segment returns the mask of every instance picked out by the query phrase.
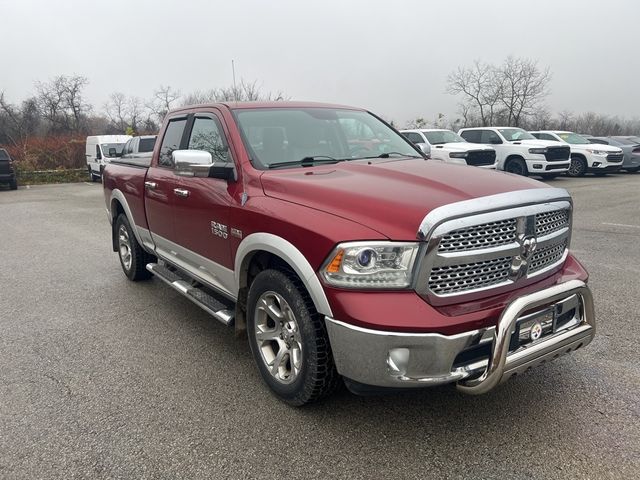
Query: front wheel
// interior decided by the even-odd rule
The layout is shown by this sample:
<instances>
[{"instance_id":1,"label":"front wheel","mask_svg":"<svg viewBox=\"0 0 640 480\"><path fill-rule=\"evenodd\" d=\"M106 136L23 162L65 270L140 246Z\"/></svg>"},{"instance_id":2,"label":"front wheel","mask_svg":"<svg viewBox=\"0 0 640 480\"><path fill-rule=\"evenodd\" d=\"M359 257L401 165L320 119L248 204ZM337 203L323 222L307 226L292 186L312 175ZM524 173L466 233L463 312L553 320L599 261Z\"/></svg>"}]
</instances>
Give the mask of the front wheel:
<instances>
[{"instance_id":1,"label":"front wheel","mask_svg":"<svg viewBox=\"0 0 640 480\"><path fill-rule=\"evenodd\" d=\"M128 219L125 214L120 214L117 219L115 225L115 230L117 250L123 272L130 280L135 281L144 280L150 278L152 274L146 269L147 263L153 262L155 258L144 250L140 245L137 240Z\"/></svg>"},{"instance_id":2,"label":"front wheel","mask_svg":"<svg viewBox=\"0 0 640 480\"><path fill-rule=\"evenodd\" d=\"M508 160L505 166L505 171L515 174L523 176L528 176L528 170L525 161L521 158L513 158Z\"/></svg>"},{"instance_id":3,"label":"front wheel","mask_svg":"<svg viewBox=\"0 0 640 480\"><path fill-rule=\"evenodd\" d=\"M250 348L261 375L269 387L280 399L293 406L300 406L320 399L333 392L338 384L339 377L334 364L323 317L317 313L304 287L295 275L269 269L259 273L251 284L248 297L247 326Z\"/></svg>"},{"instance_id":4,"label":"front wheel","mask_svg":"<svg viewBox=\"0 0 640 480\"><path fill-rule=\"evenodd\" d=\"M575 157L571 157L571 162L568 170L567 175L571 177L578 177L582 176L586 173L587 169L587 163L583 158L574 156Z\"/></svg>"}]
</instances>

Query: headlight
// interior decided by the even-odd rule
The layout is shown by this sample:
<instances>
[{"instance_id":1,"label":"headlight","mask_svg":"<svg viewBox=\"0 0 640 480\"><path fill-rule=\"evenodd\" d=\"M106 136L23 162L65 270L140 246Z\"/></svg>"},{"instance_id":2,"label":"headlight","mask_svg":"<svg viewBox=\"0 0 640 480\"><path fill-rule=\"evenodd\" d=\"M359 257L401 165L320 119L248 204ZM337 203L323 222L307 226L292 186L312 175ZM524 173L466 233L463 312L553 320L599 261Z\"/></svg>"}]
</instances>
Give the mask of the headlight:
<instances>
[{"instance_id":1,"label":"headlight","mask_svg":"<svg viewBox=\"0 0 640 480\"><path fill-rule=\"evenodd\" d=\"M338 245L325 262L320 273L329 285L347 288L397 289L410 287L412 281L414 266L419 246L419 243L397 242L349 242Z\"/></svg>"},{"instance_id":2,"label":"headlight","mask_svg":"<svg viewBox=\"0 0 640 480\"><path fill-rule=\"evenodd\" d=\"M547 148L545 147L541 147L543 148L531 148L528 150L530 154L543 154L543 155L547 153Z\"/></svg>"},{"instance_id":3,"label":"headlight","mask_svg":"<svg viewBox=\"0 0 640 480\"><path fill-rule=\"evenodd\" d=\"M450 158L459 158L466 159L467 155L467 152L450 152L449 155Z\"/></svg>"},{"instance_id":4,"label":"headlight","mask_svg":"<svg viewBox=\"0 0 640 480\"><path fill-rule=\"evenodd\" d=\"M593 154L596 155L606 155L610 152L594 149L587 149L588 152Z\"/></svg>"}]
</instances>

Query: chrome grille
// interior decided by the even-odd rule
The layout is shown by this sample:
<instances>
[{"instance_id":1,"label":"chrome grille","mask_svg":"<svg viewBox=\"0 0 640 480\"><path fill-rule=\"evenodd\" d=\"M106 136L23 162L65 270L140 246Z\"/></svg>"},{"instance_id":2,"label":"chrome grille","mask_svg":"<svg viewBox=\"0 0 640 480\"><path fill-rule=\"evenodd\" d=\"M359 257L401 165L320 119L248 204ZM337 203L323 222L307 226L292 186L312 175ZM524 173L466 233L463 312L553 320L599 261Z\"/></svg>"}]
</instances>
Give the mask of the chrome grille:
<instances>
[{"instance_id":1,"label":"chrome grille","mask_svg":"<svg viewBox=\"0 0 640 480\"><path fill-rule=\"evenodd\" d=\"M569 227L569 211L565 209L563 210L559 210L536 214L536 226L535 228L537 236L542 236L550 234L565 228Z\"/></svg>"},{"instance_id":2,"label":"chrome grille","mask_svg":"<svg viewBox=\"0 0 640 480\"><path fill-rule=\"evenodd\" d=\"M483 224L463 229L456 230L443 237L438 248L440 252L454 252L486 248L494 246L506 245L516 240L516 227L517 219L513 218L511 219Z\"/></svg>"},{"instance_id":3,"label":"chrome grille","mask_svg":"<svg viewBox=\"0 0 640 480\"><path fill-rule=\"evenodd\" d=\"M569 247L571 219L571 203L568 197L510 207L506 204L501 211L487 201L486 211L474 210L472 202L462 202L465 207L455 208L456 216L439 220L426 238L428 244L416 283L416 291L427 299L445 303L451 298L472 295L477 298L507 291L536 276L550 273L561 267ZM504 203L508 203L509 199L505 194Z\"/></svg>"},{"instance_id":4,"label":"chrome grille","mask_svg":"<svg viewBox=\"0 0 640 480\"><path fill-rule=\"evenodd\" d=\"M544 248L535 252L529 260L528 274L531 274L539 271L561 260L564 254L566 247L566 241L561 242L561 243Z\"/></svg>"},{"instance_id":5,"label":"chrome grille","mask_svg":"<svg viewBox=\"0 0 640 480\"><path fill-rule=\"evenodd\" d=\"M433 268L429 280L429 287L432 292L438 295L456 293L488 287L501 283L508 279L512 261L512 257L509 256L485 261L452 266L446 266Z\"/></svg>"}]
</instances>

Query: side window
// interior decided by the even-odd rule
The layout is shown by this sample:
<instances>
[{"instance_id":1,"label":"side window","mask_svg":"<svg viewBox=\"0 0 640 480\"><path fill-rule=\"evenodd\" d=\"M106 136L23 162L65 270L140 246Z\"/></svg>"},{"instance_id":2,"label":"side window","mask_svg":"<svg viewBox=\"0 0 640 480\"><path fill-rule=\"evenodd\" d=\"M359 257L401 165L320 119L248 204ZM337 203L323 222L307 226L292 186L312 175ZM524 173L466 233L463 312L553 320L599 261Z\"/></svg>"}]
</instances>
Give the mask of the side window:
<instances>
[{"instance_id":1,"label":"side window","mask_svg":"<svg viewBox=\"0 0 640 480\"><path fill-rule=\"evenodd\" d=\"M552 135L544 133L540 133L537 135L533 135L535 136L539 139L544 140L548 140L557 141L557 139L552 136Z\"/></svg>"},{"instance_id":2,"label":"side window","mask_svg":"<svg viewBox=\"0 0 640 480\"><path fill-rule=\"evenodd\" d=\"M481 139L481 143L490 144L500 144L503 142L502 141L498 135L498 134L490 130L483 130L482 132Z\"/></svg>"},{"instance_id":3,"label":"side window","mask_svg":"<svg viewBox=\"0 0 640 480\"><path fill-rule=\"evenodd\" d=\"M128 154L131 153L131 146L132 140L128 140L125 144L123 148L123 156Z\"/></svg>"},{"instance_id":4,"label":"side window","mask_svg":"<svg viewBox=\"0 0 640 480\"><path fill-rule=\"evenodd\" d=\"M214 162L230 162L229 157L228 148L224 139L224 133L217 119L209 118L195 118L191 132L188 145L188 149L208 151L210 153Z\"/></svg>"},{"instance_id":5,"label":"side window","mask_svg":"<svg viewBox=\"0 0 640 480\"><path fill-rule=\"evenodd\" d=\"M99 144L96 144L96 159L100 160L101 158L102 160L102 156Z\"/></svg>"},{"instance_id":6,"label":"side window","mask_svg":"<svg viewBox=\"0 0 640 480\"><path fill-rule=\"evenodd\" d=\"M474 143L482 143L481 140L482 131L476 130L467 130L469 131L464 131L460 133L460 136L466 140L467 142Z\"/></svg>"},{"instance_id":7,"label":"side window","mask_svg":"<svg viewBox=\"0 0 640 480\"><path fill-rule=\"evenodd\" d=\"M179 120L173 120L169 122L163 139L159 157L159 166L168 167L173 167L172 152L179 149L182 137L187 120L185 119L181 119Z\"/></svg>"},{"instance_id":8,"label":"side window","mask_svg":"<svg viewBox=\"0 0 640 480\"><path fill-rule=\"evenodd\" d=\"M414 144L419 143L425 143L425 141L421 136L420 134L413 132L407 132L403 134L408 140Z\"/></svg>"}]
</instances>

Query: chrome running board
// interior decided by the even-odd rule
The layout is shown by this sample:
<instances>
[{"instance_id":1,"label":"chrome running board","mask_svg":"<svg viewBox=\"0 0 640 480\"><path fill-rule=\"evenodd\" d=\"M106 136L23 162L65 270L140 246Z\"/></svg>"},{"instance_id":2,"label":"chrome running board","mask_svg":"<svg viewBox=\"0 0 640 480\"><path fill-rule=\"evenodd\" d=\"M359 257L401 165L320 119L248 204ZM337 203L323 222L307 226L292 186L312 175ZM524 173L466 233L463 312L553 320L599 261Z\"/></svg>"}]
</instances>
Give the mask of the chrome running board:
<instances>
[{"instance_id":1,"label":"chrome running board","mask_svg":"<svg viewBox=\"0 0 640 480\"><path fill-rule=\"evenodd\" d=\"M146 269L168 285L177 291L225 325L231 327L234 323L234 318L233 305L229 303L225 303L199 287L193 285L175 271L157 263L150 263L146 265Z\"/></svg>"}]
</instances>

